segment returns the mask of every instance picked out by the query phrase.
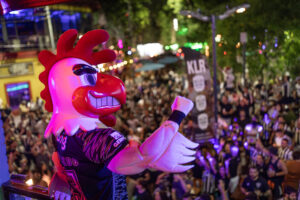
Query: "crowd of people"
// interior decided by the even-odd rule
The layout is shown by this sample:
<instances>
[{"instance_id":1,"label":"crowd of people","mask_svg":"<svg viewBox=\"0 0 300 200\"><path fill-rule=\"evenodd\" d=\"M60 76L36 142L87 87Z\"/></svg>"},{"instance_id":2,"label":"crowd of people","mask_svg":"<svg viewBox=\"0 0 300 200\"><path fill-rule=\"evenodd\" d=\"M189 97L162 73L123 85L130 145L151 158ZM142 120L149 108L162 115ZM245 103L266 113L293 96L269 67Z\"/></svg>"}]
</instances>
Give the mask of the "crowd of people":
<instances>
[{"instance_id":1,"label":"crowd of people","mask_svg":"<svg viewBox=\"0 0 300 200\"><path fill-rule=\"evenodd\" d=\"M133 196L139 199L251 199L297 199L300 177L300 145L299 141L300 131L299 103L300 93L300 78L291 81L288 75L282 78L278 76L274 82L267 85L261 81L246 84L243 86L234 82L234 76L225 74L224 81L219 89L218 116L218 126L216 140L200 144L196 155L195 168L183 174L172 174L147 171L141 176L129 177L129 197ZM128 90L128 109L124 109L118 114L122 131L128 134L128 139L134 139L141 142L151 134L160 123L166 119L170 113L170 106L175 96L180 95L194 97L188 92L186 80L175 73L166 71L161 74L150 72L141 80L125 79ZM197 130L197 124L188 116L181 125L180 131L192 139Z\"/></svg>"},{"instance_id":2,"label":"crowd of people","mask_svg":"<svg viewBox=\"0 0 300 200\"><path fill-rule=\"evenodd\" d=\"M32 178L34 184L46 187L49 185L53 171L53 164L51 160L52 154L54 147L51 140L43 138L44 132L51 116L51 114L45 111L42 101L39 100L35 102L27 102L23 101L20 105L18 109L3 109L1 112L1 117L3 121L3 127L5 136L7 160L8 160L9 172L12 174L25 174Z\"/></svg>"},{"instance_id":3,"label":"crowd of people","mask_svg":"<svg viewBox=\"0 0 300 200\"><path fill-rule=\"evenodd\" d=\"M300 176L300 119L299 115L300 79L292 81L287 75L281 79L277 78L273 83L266 84L261 81L254 83L246 83L242 86L230 76L228 80L225 74L224 83L219 89L218 116L217 134L214 140L204 142L199 145L194 163L195 167L185 173L177 174L166 173L149 169L140 174L132 176L127 176L127 187L129 199L148 200L152 199L159 200L226 199L297 199ZM127 91L127 102L117 114L117 123L114 128L125 135L127 139L142 142L164 121L171 115L171 104L177 95L189 96L186 76L167 69L157 71L142 73L135 77L129 76L123 78ZM53 165L51 161L51 155L54 149L51 139L44 139L43 134L51 115L44 110L42 102L38 101L34 103L21 103L20 108L9 113L2 111L1 115L4 123L4 129L7 148L7 153L10 173L26 174L34 177L34 184L48 186L53 170ZM179 128L181 132L191 138L195 133L197 125L188 115Z\"/></svg>"}]
</instances>

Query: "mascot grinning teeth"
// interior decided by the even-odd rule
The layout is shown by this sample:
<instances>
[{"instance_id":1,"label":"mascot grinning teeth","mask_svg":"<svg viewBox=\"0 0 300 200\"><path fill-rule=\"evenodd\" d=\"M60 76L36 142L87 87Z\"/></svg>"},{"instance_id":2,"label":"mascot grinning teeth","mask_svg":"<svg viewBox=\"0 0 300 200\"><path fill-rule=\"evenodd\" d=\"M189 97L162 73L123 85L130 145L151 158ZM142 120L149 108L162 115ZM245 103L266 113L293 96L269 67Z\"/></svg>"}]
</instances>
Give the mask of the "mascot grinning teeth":
<instances>
[{"instance_id":1,"label":"mascot grinning teeth","mask_svg":"<svg viewBox=\"0 0 300 200\"><path fill-rule=\"evenodd\" d=\"M57 199L78 199L82 200L89 199L121 199L127 199L125 175L137 174L148 168L152 168L168 172L183 172L193 167L193 165L185 165L195 159L195 148L199 145L190 141L178 132L179 125L184 117L189 113L193 106L192 100L177 96L171 107L172 113L167 121L163 122L161 126L148 138L141 144L132 141L128 142L122 134L110 127L115 125L116 119L113 113L119 110L126 101L126 92L123 82L118 78L105 74L99 73L95 65L113 61L116 57L114 51L106 49L98 52L93 52L94 47L107 41L109 36L105 30L93 30L88 32L73 46L77 37L77 30L71 29L62 34L57 43L57 55L45 50L39 53L39 60L45 67L45 71L40 74L40 80L45 84L45 89L41 92L41 96L46 102L45 106L48 111L53 113L52 117L45 132L45 137L52 135L56 150L52 156L56 169L49 187L49 193Z\"/></svg>"}]
</instances>

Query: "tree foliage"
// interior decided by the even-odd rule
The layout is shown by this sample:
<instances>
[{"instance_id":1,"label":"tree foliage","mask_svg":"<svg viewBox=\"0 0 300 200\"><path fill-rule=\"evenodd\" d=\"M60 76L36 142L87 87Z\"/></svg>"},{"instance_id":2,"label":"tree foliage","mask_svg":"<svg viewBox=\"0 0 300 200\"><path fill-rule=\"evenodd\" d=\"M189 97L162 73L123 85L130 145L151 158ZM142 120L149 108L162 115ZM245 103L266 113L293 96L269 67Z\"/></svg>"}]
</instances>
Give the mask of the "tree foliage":
<instances>
[{"instance_id":1,"label":"tree foliage","mask_svg":"<svg viewBox=\"0 0 300 200\"><path fill-rule=\"evenodd\" d=\"M211 23L185 17L179 14L180 10L188 10L197 11L208 16L222 14L228 9L243 3L248 3L252 6L245 13L239 14L235 14L223 20L217 20L216 26L217 34L222 34L222 39L217 48L217 60L219 67L232 66L236 72L242 72L242 64L237 61L237 57L242 57L242 46L237 45L240 39L240 32L247 32L248 36L248 40L246 46L247 63L251 76L261 75L265 71L269 71L269 74L274 73L278 73L282 70L288 70L295 75L299 75L300 31L298 27L300 23L300 0L247 0L179 0L129 0L109 1L99 0L108 22L108 29L111 29L119 37L123 37L128 43L128 45L136 45L137 43L160 42L163 44L170 44L174 42L173 18L177 18L179 22L179 29L176 34L176 42L181 45L187 42L208 42L210 47L212 42L211 33Z\"/></svg>"}]
</instances>

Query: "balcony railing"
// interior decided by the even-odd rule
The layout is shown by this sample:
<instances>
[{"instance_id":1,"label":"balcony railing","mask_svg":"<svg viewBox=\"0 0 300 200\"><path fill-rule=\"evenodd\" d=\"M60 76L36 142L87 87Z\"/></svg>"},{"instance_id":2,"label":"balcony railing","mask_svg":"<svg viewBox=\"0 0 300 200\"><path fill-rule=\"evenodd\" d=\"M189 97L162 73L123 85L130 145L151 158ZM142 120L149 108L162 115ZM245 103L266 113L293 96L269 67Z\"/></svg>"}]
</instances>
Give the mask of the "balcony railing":
<instances>
[{"instance_id":1,"label":"balcony railing","mask_svg":"<svg viewBox=\"0 0 300 200\"><path fill-rule=\"evenodd\" d=\"M48 188L39 186L32 185L27 183L27 185L25 182L26 176L22 175L12 175L10 180L2 184L3 193L4 197L4 200L25 200L29 198L40 200L52 200L54 199L50 197L48 193Z\"/></svg>"}]
</instances>

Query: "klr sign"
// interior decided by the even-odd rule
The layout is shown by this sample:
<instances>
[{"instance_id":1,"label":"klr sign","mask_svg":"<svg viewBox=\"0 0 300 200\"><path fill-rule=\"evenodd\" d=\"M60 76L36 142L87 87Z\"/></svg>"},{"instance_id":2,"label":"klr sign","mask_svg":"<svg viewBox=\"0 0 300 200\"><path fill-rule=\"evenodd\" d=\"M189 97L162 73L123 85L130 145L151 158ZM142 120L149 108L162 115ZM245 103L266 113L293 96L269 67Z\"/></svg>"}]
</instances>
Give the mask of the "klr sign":
<instances>
[{"instance_id":1,"label":"klr sign","mask_svg":"<svg viewBox=\"0 0 300 200\"><path fill-rule=\"evenodd\" d=\"M196 107L199 112L204 111L206 109L207 105L206 100L206 96L204 95L197 95L195 100L196 104Z\"/></svg>"},{"instance_id":2,"label":"klr sign","mask_svg":"<svg viewBox=\"0 0 300 200\"><path fill-rule=\"evenodd\" d=\"M213 133L214 133L212 124L209 122L213 121L213 108L212 104L213 100L212 99L211 80L210 72L206 60L205 56L196 51L189 48L182 48L184 55L188 77L189 87L190 91L189 92L189 98L193 100L195 104L191 116L195 127L197 127L195 133L192 137L195 142L201 143L205 142L213 137Z\"/></svg>"},{"instance_id":3,"label":"klr sign","mask_svg":"<svg viewBox=\"0 0 300 200\"><path fill-rule=\"evenodd\" d=\"M206 73L205 60L203 59L198 59L196 60L190 60L186 61L187 67L187 71L189 75L192 74L198 74L202 73L204 74Z\"/></svg>"},{"instance_id":4,"label":"klr sign","mask_svg":"<svg viewBox=\"0 0 300 200\"><path fill-rule=\"evenodd\" d=\"M202 92L204 90L205 86L205 81L204 76L201 75L197 75L193 77L193 87L196 92Z\"/></svg>"}]
</instances>

